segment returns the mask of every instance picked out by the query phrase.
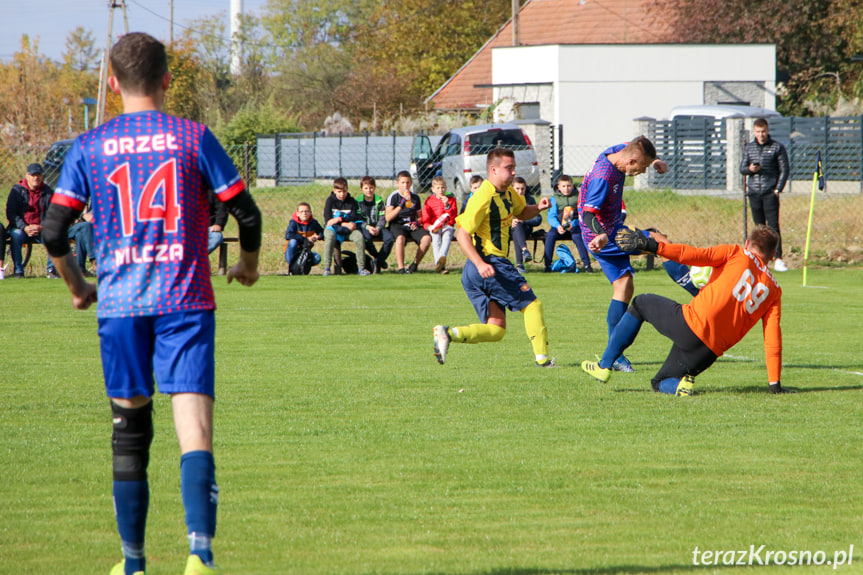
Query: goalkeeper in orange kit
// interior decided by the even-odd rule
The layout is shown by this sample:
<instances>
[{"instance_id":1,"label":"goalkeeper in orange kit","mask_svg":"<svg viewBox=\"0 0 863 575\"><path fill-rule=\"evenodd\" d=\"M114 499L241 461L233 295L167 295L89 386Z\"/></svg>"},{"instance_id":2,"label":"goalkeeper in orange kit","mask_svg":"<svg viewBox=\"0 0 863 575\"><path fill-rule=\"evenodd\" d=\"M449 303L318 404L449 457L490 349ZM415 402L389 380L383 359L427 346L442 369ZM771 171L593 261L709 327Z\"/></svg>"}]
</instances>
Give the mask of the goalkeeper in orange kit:
<instances>
[{"instance_id":1,"label":"goalkeeper in orange kit","mask_svg":"<svg viewBox=\"0 0 863 575\"><path fill-rule=\"evenodd\" d=\"M780 322L781 312L781 289L767 267L768 262L774 257L779 238L775 231L764 225L755 227L743 246L723 245L707 248L697 248L681 244L660 243L637 230L622 228L614 240L625 251L640 250L650 252L683 264L714 267L710 281L690 303L682 305L670 299L653 294L642 294L634 298L626 313L614 329L602 358L597 362L586 361L582 363L582 370L604 383L610 379L612 364L634 341L643 322L649 322L662 334L672 340L673 345L666 360L651 382L654 391L679 395L691 395L695 377L714 363L716 359L742 339L758 321L762 321L769 388L770 393L784 393L780 383L782 346Z\"/></svg>"}]
</instances>

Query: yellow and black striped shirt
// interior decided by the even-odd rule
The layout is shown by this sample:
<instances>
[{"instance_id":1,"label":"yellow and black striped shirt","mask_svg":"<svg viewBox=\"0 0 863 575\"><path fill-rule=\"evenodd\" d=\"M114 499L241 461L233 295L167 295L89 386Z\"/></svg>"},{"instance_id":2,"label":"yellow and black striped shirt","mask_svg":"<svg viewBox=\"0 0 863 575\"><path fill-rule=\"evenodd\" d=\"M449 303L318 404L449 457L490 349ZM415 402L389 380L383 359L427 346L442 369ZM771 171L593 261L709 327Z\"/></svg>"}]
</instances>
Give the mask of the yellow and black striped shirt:
<instances>
[{"instance_id":1,"label":"yellow and black striped shirt","mask_svg":"<svg viewBox=\"0 0 863 575\"><path fill-rule=\"evenodd\" d=\"M473 237L476 248L480 255L485 256L493 255L503 257L508 257L512 218L520 216L526 205L525 198L516 193L510 185L505 192L498 192L489 180L485 180L469 200L464 212L457 219L457 224L468 232Z\"/></svg>"}]
</instances>

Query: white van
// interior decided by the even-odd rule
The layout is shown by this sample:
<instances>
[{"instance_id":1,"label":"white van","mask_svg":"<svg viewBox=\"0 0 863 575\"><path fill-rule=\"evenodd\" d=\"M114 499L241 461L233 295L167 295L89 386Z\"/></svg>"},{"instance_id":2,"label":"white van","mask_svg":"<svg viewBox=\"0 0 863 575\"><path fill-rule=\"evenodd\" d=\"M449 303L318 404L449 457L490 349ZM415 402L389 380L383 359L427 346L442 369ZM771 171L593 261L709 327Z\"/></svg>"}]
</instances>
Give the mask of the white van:
<instances>
[{"instance_id":1,"label":"white van","mask_svg":"<svg viewBox=\"0 0 863 575\"><path fill-rule=\"evenodd\" d=\"M669 120L673 120L679 118L691 119L704 117L717 119L730 118L770 118L781 117L781 114L773 110L758 107L739 105L691 105L689 106L678 106L673 108L669 115Z\"/></svg>"}]
</instances>

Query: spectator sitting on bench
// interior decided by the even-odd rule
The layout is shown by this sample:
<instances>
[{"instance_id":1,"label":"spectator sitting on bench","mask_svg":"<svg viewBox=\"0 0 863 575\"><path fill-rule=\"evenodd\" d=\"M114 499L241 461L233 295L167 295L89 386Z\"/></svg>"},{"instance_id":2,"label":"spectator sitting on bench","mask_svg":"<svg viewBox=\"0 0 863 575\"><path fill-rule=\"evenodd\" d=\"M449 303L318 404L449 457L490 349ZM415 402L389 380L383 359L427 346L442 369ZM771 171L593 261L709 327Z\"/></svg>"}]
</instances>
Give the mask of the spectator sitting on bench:
<instances>
[{"instance_id":1,"label":"spectator sitting on bench","mask_svg":"<svg viewBox=\"0 0 863 575\"><path fill-rule=\"evenodd\" d=\"M27 174L19 183L13 186L7 199L6 213L9 224L8 232L10 236L12 256L14 267L14 278L24 277L22 246L26 243L42 243L42 220L53 196L54 190L44 182L43 167L37 163L32 163L27 168ZM47 256L46 277L54 279L61 277L56 271L50 256Z\"/></svg>"},{"instance_id":2,"label":"spectator sitting on bench","mask_svg":"<svg viewBox=\"0 0 863 575\"><path fill-rule=\"evenodd\" d=\"M374 260L374 270L376 274L388 267L387 260L395 241L393 235L386 227L385 210L382 198L376 194L376 179L370 176L364 176L361 181L361 189L364 197L359 201L359 214L362 221L362 226L361 230L365 241L365 248ZM377 238L381 239L382 245L379 251L375 246L373 241Z\"/></svg>"},{"instance_id":3,"label":"spectator sitting on bench","mask_svg":"<svg viewBox=\"0 0 863 575\"><path fill-rule=\"evenodd\" d=\"M470 191L464 198L459 213L463 213L467 205L468 200L472 197L475 191L480 187L484 180L482 176L477 175L473 175L469 181Z\"/></svg>"},{"instance_id":4,"label":"spectator sitting on bench","mask_svg":"<svg viewBox=\"0 0 863 575\"><path fill-rule=\"evenodd\" d=\"M397 273L402 274L410 274L417 271L418 266L431 244L431 238L427 231L421 227L418 216L421 209L421 204L419 196L411 191L412 185L412 177L408 171L400 171L397 176L397 189L387 197L385 217L390 231L395 238L395 251L397 263ZM408 238L418 245L414 261L405 269L405 246Z\"/></svg>"},{"instance_id":5,"label":"spectator sitting on bench","mask_svg":"<svg viewBox=\"0 0 863 575\"><path fill-rule=\"evenodd\" d=\"M542 214L537 214L534 218L524 221L513 216L511 234L515 250L516 268L522 274L527 273L523 264L532 260L532 256L527 247L527 237L532 234L533 228L540 225L542 221ZM526 201L526 205L536 205L536 200L527 191L526 181L521 177L514 177L512 186L516 193L524 197Z\"/></svg>"},{"instance_id":6,"label":"spectator sitting on bench","mask_svg":"<svg viewBox=\"0 0 863 575\"><path fill-rule=\"evenodd\" d=\"M556 243L560 239L565 239L569 235L578 252L581 262L581 271L588 272L593 272L590 262L590 257L581 235L581 231L578 221L578 195L574 193L575 187L571 176L564 174L559 177L553 199L547 217L550 228L546 234L544 254L544 272L550 272Z\"/></svg>"},{"instance_id":7,"label":"spectator sitting on bench","mask_svg":"<svg viewBox=\"0 0 863 575\"><path fill-rule=\"evenodd\" d=\"M423 207L421 219L423 227L431 234L434 260L436 265L435 271L444 275L449 273L446 267L446 261L451 242L454 236L457 213L457 200L451 195L447 194L446 183L443 177L435 176L431 183L432 194L426 201Z\"/></svg>"},{"instance_id":8,"label":"spectator sitting on bench","mask_svg":"<svg viewBox=\"0 0 863 575\"><path fill-rule=\"evenodd\" d=\"M228 213L226 208L224 202L218 200L213 190L208 190L209 216L208 253L215 251L223 242L223 232L228 220Z\"/></svg>"},{"instance_id":9,"label":"spectator sitting on bench","mask_svg":"<svg viewBox=\"0 0 863 575\"><path fill-rule=\"evenodd\" d=\"M315 242L321 239L323 233L323 229L318 221L313 218L310 203L300 202L296 211L292 216L285 233L286 244L284 256L290 270L294 260L299 254L302 248L308 246L310 250ZM320 264L321 255L312 251L314 258L314 265ZM292 275L289 270L288 275Z\"/></svg>"},{"instance_id":10,"label":"spectator sitting on bench","mask_svg":"<svg viewBox=\"0 0 863 575\"><path fill-rule=\"evenodd\" d=\"M67 235L68 239L75 241L76 262L84 278L94 276L87 270L87 262L93 262L95 259L93 215L92 208L88 205L86 209L82 212L76 223L69 228Z\"/></svg>"},{"instance_id":11,"label":"spectator sitting on bench","mask_svg":"<svg viewBox=\"0 0 863 575\"><path fill-rule=\"evenodd\" d=\"M324 238L324 252L323 256L324 266L323 276L331 275L331 263L336 242L340 244L346 239L354 243L357 256L359 275L367 275L371 273L361 265L365 244L364 237L359 225L360 219L358 202L349 194L346 178L339 177L334 180L333 191L325 203L323 217L325 221Z\"/></svg>"}]
</instances>

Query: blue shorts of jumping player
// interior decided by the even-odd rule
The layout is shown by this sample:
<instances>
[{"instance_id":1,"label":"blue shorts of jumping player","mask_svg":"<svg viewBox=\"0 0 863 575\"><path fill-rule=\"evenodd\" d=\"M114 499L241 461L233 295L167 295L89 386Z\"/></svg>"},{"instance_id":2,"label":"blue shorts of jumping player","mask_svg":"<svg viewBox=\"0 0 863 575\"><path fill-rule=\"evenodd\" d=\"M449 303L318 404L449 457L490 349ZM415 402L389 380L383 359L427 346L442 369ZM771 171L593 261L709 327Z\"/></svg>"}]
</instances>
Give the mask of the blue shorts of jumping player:
<instances>
[{"instance_id":1,"label":"blue shorts of jumping player","mask_svg":"<svg viewBox=\"0 0 863 575\"><path fill-rule=\"evenodd\" d=\"M633 274L629 256L638 254L642 252L624 252L616 244L613 239L619 229L618 227L610 237L609 241L606 245L599 253L591 252L591 255L598 261L603 272L611 284L628 273ZM649 231L641 230L644 236L649 238Z\"/></svg>"},{"instance_id":2,"label":"blue shorts of jumping player","mask_svg":"<svg viewBox=\"0 0 863 575\"><path fill-rule=\"evenodd\" d=\"M143 317L99 319L100 346L107 396L113 398L130 398L141 395L150 397L155 393L154 376L160 392L165 394L196 393L214 397L214 360L215 316L213 309Z\"/></svg>"},{"instance_id":3,"label":"blue shorts of jumping player","mask_svg":"<svg viewBox=\"0 0 863 575\"><path fill-rule=\"evenodd\" d=\"M489 278L483 278L479 273L475 265L469 260L465 264L462 276L463 287L477 314L482 323L486 323L489 316L489 302L494 301L503 309L509 309L513 311L521 311L537 299L535 295L525 279L508 259L496 256L490 256L483 259L494 267L495 275Z\"/></svg>"}]
</instances>

